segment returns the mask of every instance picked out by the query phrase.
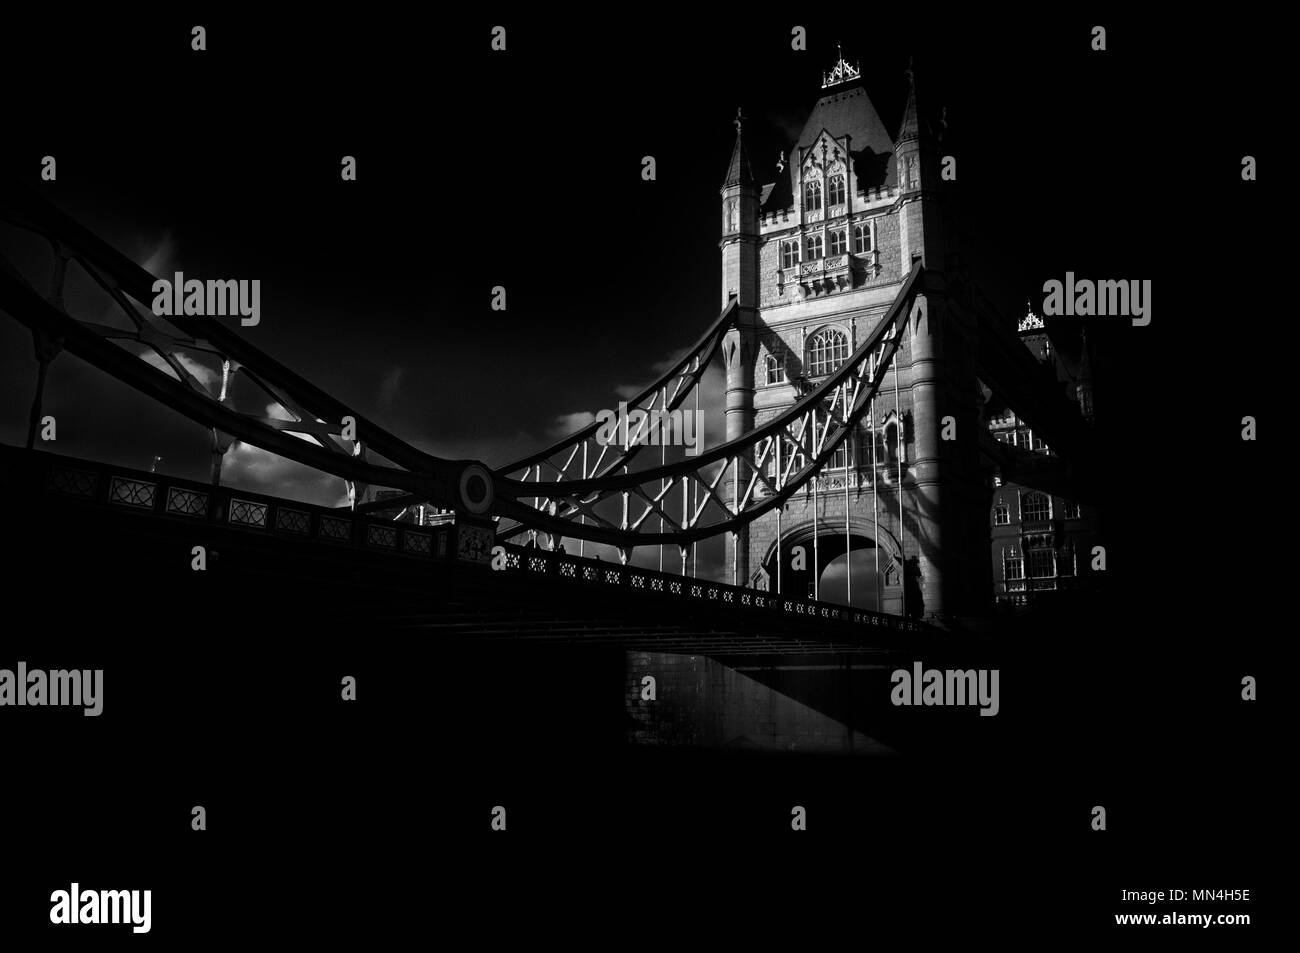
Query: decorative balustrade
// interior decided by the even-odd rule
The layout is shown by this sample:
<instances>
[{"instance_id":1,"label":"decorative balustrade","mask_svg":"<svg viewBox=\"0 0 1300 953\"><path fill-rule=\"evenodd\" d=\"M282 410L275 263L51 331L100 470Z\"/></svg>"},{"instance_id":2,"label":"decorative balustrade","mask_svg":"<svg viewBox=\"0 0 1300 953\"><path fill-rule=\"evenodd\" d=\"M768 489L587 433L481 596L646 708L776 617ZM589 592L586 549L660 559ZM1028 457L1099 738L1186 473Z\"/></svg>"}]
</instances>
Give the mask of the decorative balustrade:
<instances>
[{"instance_id":1,"label":"decorative balustrade","mask_svg":"<svg viewBox=\"0 0 1300 953\"><path fill-rule=\"evenodd\" d=\"M366 515L261 495L227 487L207 485L156 473L150 473L47 454L0 448L0 458L18 470L28 470L31 486L75 506L103 506L115 510L179 522L220 524L238 531L318 541L334 545L341 544L426 558L448 556L451 527L424 527L392 521L376 520Z\"/></svg>"},{"instance_id":2,"label":"decorative balustrade","mask_svg":"<svg viewBox=\"0 0 1300 953\"><path fill-rule=\"evenodd\" d=\"M473 524L426 527L392 521L376 521L369 516L179 479L47 454L0 447L0 469L26 472L28 486L66 501L70 506L100 506L136 515L132 518L220 524L236 532L315 540L323 545L344 546L424 559L456 558L453 531ZM579 584L626 590L700 603L713 603L743 610L812 618L852 626L906 632L930 631L930 627L917 621L852 607L824 603L656 571L632 565L614 565L538 548L499 543L505 556L493 558L495 572L554 577ZM856 484L857 472L848 475Z\"/></svg>"},{"instance_id":3,"label":"decorative balustrade","mask_svg":"<svg viewBox=\"0 0 1300 953\"><path fill-rule=\"evenodd\" d=\"M930 627L917 621L864 609L821 602L660 572L633 565L615 565L588 560L562 552L505 544L505 557L501 571L536 576L552 576L598 587L658 593L694 602L712 602L740 608L790 616L800 616L851 625L911 632L929 631Z\"/></svg>"}]
</instances>

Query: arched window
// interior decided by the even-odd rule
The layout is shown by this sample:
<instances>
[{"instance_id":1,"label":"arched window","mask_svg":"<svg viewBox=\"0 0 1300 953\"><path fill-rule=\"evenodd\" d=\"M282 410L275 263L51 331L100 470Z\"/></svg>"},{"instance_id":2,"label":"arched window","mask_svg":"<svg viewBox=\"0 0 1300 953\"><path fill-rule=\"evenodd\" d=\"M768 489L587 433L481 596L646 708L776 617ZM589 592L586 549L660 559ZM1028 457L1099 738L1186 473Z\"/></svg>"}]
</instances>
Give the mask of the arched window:
<instances>
[{"instance_id":1,"label":"arched window","mask_svg":"<svg viewBox=\"0 0 1300 953\"><path fill-rule=\"evenodd\" d=\"M887 423L881 432L883 455L882 460L888 466L897 466L900 459L900 448L899 443L900 429L896 420Z\"/></svg>"},{"instance_id":2,"label":"arched window","mask_svg":"<svg viewBox=\"0 0 1300 953\"><path fill-rule=\"evenodd\" d=\"M1021 522L1038 522L1051 520L1051 504L1050 497L1043 493L1035 491L1022 494L1021 500Z\"/></svg>"},{"instance_id":3,"label":"arched window","mask_svg":"<svg viewBox=\"0 0 1300 953\"><path fill-rule=\"evenodd\" d=\"M820 211L822 205L822 190L820 181L812 180L805 183L804 202L804 208L806 212Z\"/></svg>"},{"instance_id":4,"label":"arched window","mask_svg":"<svg viewBox=\"0 0 1300 953\"><path fill-rule=\"evenodd\" d=\"M854 237L854 249L855 253L863 253L872 251L871 231L871 227L869 223L863 223L855 226L853 231Z\"/></svg>"},{"instance_id":5,"label":"arched window","mask_svg":"<svg viewBox=\"0 0 1300 953\"><path fill-rule=\"evenodd\" d=\"M838 174L830 177L828 184L828 206L835 206L844 204L846 195L845 176Z\"/></svg>"},{"instance_id":6,"label":"arched window","mask_svg":"<svg viewBox=\"0 0 1300 953\"><path fill-rule=\"evenodd\" d=\"M787 380L784 365L776 356L769 354L766 358L766 382L770 385L783 383Z\"/></svg>"},{"instance_id":7,"label":"arched window","mask_svg":"<svg viewBox=\"0 0 1300 953\"><path fill-rule=\"evenodd\" d=\"M834 255L844 254L846 251L846 234L844 229L835 229L828 232L829 242L829 254Z\"/></svg>"},{"instance_id":8,"label":"arched window","mask_svg":"<svg viewBox=\"0 0 1300 953\"><path fill-rule=\"evenodd\" d=\"M892 468L895 472L901 463L906 463L906 436L901 425L900 418L891 410L879 427L879 454L877 462L884 468L887 476ZM900 447L900 436L903 442Z\"/></svg>"},{"instance_id":9,"label":"arched window","mask_svg":"<svg viewBox=\"0 0 1300 953\"><path fill-rule=\"evenodd\" d=\"M823 256L823 242L821 234L815 234L807 236L806 243L806 250L805 261L811 261L820 260Z\"/></svg>"},{"instance_id":10,"label":"arched window","mask_svg":"<svg viewBox=\"0 0 1300 953\"><path fill-rule=\"evenodd\" d=\"M810 376L820 376L831 374L841 366L847 358L849 353L847 337L844 332L834 328L824 328L814 333L809 339L807 347L807 364Z\"/></svg>"}]
</instances>

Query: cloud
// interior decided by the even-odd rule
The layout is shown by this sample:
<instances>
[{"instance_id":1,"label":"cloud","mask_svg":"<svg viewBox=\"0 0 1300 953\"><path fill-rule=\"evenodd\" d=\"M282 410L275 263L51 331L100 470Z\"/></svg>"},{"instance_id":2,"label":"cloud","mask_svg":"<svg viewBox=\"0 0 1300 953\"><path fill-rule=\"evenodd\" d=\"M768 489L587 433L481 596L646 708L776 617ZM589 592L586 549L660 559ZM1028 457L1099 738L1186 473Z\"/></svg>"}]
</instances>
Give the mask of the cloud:
<instances>
[{"instance_id":1,"label":"cloud","mask_svg":"<svg viewBox=\"0 0 1300 953\"><path fill-rule=\"evenodd\" d=\"M137 263L147 271L156 276L168 275L174 273L173 260L175 249L173 234L171 228L165 228L162 237L142 260L137 259Z\"/></svg>"},{"instance_id":2,"label":"cloud","mask_svg":"<svg viewBox=\"0 0 1300 953\"><path fill-rule=\"evenodd\" d=\"M198 380L200 384L215 394L219 388L221 379L220 372L197 361L181 352L173 352L177 362ZM165 360L153 348L147 348L138 356L146 363L173 376L175 372Z\"/></svg>"},{"instance_id":3,"label":"cloud","mask_svg":"<svg viewBox=\"0 0 1300 953\"><path fill-rule=\"evenodd\" d=\"M559 415L548 429L548 433L552 439L558 439L581 430L595 421L597 415L588 411L580 411L571 413Z\"/></svg>"},{"instance_id":4,"label":"cloud","mask_svg":"<svg viewBox=\"0 0 1300 953\"><path fill-rule=\"evenodd\" d=\"M236 441L231 446L223 463L222 482L226 485L268 495L291 498L318 505L334 507L347 504L347 495L343 480L244 442Z\"/></svg>"},{"instance_id":5,"label":"cloud","mask_svg":"<svg viewBox=\"0 0 1300 953\"><path fill-rule=\"evenodd\" d=\"M799 112L787 109L770 111L767 118L771 125L777 129L787 142L794 143L802 132L806 121L806 116ZM787 155L787 164L791 156Z\"/></svg>"},{"instance_id":6,"label":"cloud","mask_svg":"<svg viewBox=\"0 0 1300 953\"><path fill-rule=\"evenodd\" d=\"M381 380L379 392L379 404L381 408L388 409L392 407L400 387L404 372L402 367L396 365L386 373Z\"/></svg>"},{"instance_id":7,"label":"cloud","mask_svg":"<svg viewBox=\"0 0 1300 953\"><path fill-rule=\"evenodd\" d=\"M686 349L681 349L671 356L653 363L648 368L647 380L639 383L620 384L614 387L614 392L621 400L629 400L641 393L645 388L656 381L674 367L683 357L686 353Z\"/></svg>"}]
</instances>

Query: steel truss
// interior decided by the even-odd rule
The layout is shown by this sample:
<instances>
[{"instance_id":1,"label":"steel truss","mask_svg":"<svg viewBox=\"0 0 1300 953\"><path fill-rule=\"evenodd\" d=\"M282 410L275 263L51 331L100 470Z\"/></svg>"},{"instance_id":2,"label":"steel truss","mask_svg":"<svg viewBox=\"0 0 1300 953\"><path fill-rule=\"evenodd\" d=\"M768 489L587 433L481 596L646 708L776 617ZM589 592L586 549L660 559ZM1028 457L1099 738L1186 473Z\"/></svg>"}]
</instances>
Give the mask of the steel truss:
<instances>
[{"instance_id":1,"label":"steel truss","mask_svg":"<svg viewBox=\"0 0 1300 953\"><path fill-rule=\"evenodd\" d=\"M214 455L237 439L358 484L398 487L442 506L480 515L491 510L493 481L489 469L474 461L441 459L414 448L305 380L212 318L192 315L153 316L153 276L35 193L7 183L0 187L0 220L47 240L54 253L54 269L49 295L39 293L12 262L0 255L0 307L34 332L43 385L46 364L63 348L152 398L213 430ZM132 327L128 330L72 317L64 302L64 285L70 262L75 262L111 299ZM237 410L226 400L236 376L240 374L287 412L291 420ZM195 353L221 362L222 386L216 395L185 366ZM154 365L123 345L158 355L167 370ZM345 439L344 417L354 420L355 440ZM366 460L367 450L393 465ZM38 390L32 418L37 419L41 394Z\"/></svg>"},{"instance_id":2,"label":"steel truss","mask_svg":"<svg viewBox=\"0 0 1300 953\"><path fill-rule=\"evenodd\" d=\"M49 294L40 294L12 262L0 255L0 307L33 332L42 369L64 348L150 397L213 430L214 454L237 439L355 483L404 489L409 495L355 507L359 511L395 508L424 500L466 514L503 517L497 536L504 539L528 530L546 532L554 543L566 537L613 545L626 556L637 546L675 544L684 552L695 542L738 530L781 506L817 476L867 412L897 352L923 270L917 263L879 324L841 367L776 417L735 440L671 463L661 445L659 465L632 471L644 448L651 415L678 412L692 393L697 400L705 372L739 317L736 301L662 377L625 404L644 415L621 445L598 441L599 420L549 447L493 471L474 460L444 460L416 449L339 402L209 316L151 314L155 277L33 192L6 183L0 186L0 220L45 239L54 251L54 272ZM124 330L72 316L63 300L68 263L75 262L107 294L131 326ZM238 374L261 390L292 419L240 411L226 397ZM224 380L216 394L185 366L188 352L220 361ZM344 417L355 420L356 440L344 439ZM127 347L158 355L162 368ZM39 414L39 387L32 418Z\"/></svg>"},{"instance_id":3,"label":"steel truss","mask_svg":"<svg viewBox=\"0 0 1300 953\"><path fill-rule=\"evenodd\" d=\"M574 463L589 447L595 428L590 426L542 452L497 471L495 511L517 522L500 535L516 535L520 526L544 531L554 538L573 537L613 545L626 553L634 547L670 543L683 547L702 539L737 530L782 505L819 473L866 413L896 355L923 269L918 263L905 281L890 309L865 340L841 367L781 414L742 437L681 461L628 473L619 452L600 457L601 463L576 478ZM680 397L680 389L670 401L649 391L641 396L669 407ZM610 509L621 510L621 519L611 518ZM665 529L656 532L651 528L660 520ZM523 479L509 475L523 471Z\"/></svg>"}]
</instances>

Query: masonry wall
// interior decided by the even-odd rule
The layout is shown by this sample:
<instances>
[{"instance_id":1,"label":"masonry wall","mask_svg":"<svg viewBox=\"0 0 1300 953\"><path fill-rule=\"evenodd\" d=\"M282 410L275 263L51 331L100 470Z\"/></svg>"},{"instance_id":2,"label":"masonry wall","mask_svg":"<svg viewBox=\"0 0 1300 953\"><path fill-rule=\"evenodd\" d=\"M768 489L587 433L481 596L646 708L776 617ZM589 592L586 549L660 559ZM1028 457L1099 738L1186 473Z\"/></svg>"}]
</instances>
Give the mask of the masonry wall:
<instances>
[{"instance_id":1,"label":"masonry wall","mask_svg":"<svg viewBox=\"0 0 1300 953\"><path fill-rule=\"evenodd\" d=\"M1098 581L1092 567L1092 548L1102 544L1099 512L1093 507L1080 505L1078 518L1065 518L1065 498L1050 494L1052 509L1050 529L1045 531L1043 522L1035 524L1034 533L1050 532L1056 538L1058 551L1067 541L1072 545L1075 557L1075 576L1056 579L1056 589L1051 591L1094 588ZM1022 559L1026 559L1023 538L1026 529L1021 519L1018 501L1020 494L1032 492L1029 488L1010 483L993 490L992 497L995 504L1001 499L1008 504L1010 523L1001 525L994 524L990 513L990 560L994 595L998 601L1015 601L1018 595L1032 600L1036 594L1026 579L1012 581L1010 590L1006 579L1004 557L1014 548Z\"/></svg>"},{"instance_id":2,"label":"masonry wall","mask_svg":"<svg viewBox=\"0 0 1300 953\"><path fill-rule=\"evenodd\" d=\"M871 288L897 282L903 274L899 216L893 214L874 212L868 215L856 215L842 221L848 223L850 248L852 248L851 225L870 220L874 221L876 230L876 246L873 252L853 254L862 267L853 289ZM801 302L798 284L782 274L780 266L780 249L782 242L797 239L802 241L802 235L823 228L820 223L802 231L796 226L780 230L765 230L759 247L759 305L765 309L777 309ZM785 316L774 312L768 316L773 321L783 320Z\"/></svg>"},{"instance_id":3,"label":"masonry wall","mask_svg":"<svg viewBox=\"0 0 1300 953\"><path fill-rule=\"evenodd\" d=\"M712 659L703 656L640 652L627 652L626 689L629 740L635 744L653 746L735 748L830 753L888 753L889 749L853 728ZM656 700L642 701L642 678L648 675L656 679ZM809 671L804 678L829 681L825 673Z\"/></svg>"},{"instance_id":4,"label":"masonry wall","mask_svg":"<svg viewBox=\"0 0 1300 953\"><path fill-rule=\"evenodd\" d=\"M896 410L892 373L886 373L874 409L877 432L876 475L872 479L870 436L866 420L852 438L851 472L857 485L850 486L848 507L851 536L880 542L882 575L893 580L882 585L881 610L896 613L902 610L902 583L890 555L901 544L911 575L916 571L915 559L925 542L917 533L918 522L909 466L916 456L910 389L910 341L905 333L897 358L900 370ZM828 471L819 482L815 511L811 486L805 487L784 506L781 516L781 535L787 558L782 568L782 592L804 596L805 578L789 571L791 540L809 534L816 514L819 536L845 536L844 469ZM762 333L755 371L755 426L762 425L787 409L798 396L794 384L766 385L766 357L785 348L797 355L801 369L805 334L831 325L850 333L850 325L843 314L833 313L804 323L783 325ZM749 525L749 564L752 583L777 542L777 517L774 511ZM883 425L901 419L903 432L903 521L899 521L898 472L894 429L883 430ZM856 343L867 337L884 313L883 309L876 309L874 316L859 316ZM909 585L909 616L921 607L918 596ZM775 591L777 583L774 566L769 566L768 589ZM813 543L804 541L810 563L813 557ZM843 550L842 543L831 542L828 551ZM893 287L877 298L887 297L892 303ZM877 493L873 518L872 485ZM861 301L861 297L845 295L843 299Z\"/></svg>"}]
</instances>

